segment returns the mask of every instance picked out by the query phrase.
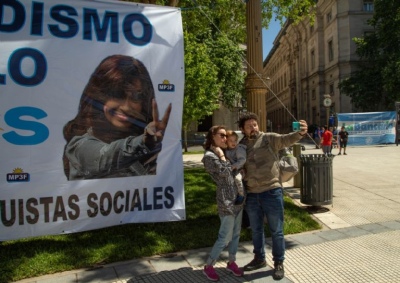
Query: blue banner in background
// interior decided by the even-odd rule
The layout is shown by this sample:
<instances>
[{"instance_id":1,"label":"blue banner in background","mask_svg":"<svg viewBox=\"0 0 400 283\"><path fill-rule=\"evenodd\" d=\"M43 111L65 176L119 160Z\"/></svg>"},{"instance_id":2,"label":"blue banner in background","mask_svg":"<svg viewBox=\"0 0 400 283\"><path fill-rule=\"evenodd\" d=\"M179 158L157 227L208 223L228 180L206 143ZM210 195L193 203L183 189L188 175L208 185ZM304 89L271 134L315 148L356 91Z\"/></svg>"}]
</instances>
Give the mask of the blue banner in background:
<instances>
[{"instance_id":1,"label":"blue banner in background","mask_svg":"<svg viewBox=\"0 0 400 283\"><path fill-rule=\"evenodd\" d=\"M338 132L342 126L345 126L346 130L349 133L348 146L359 145L370 145L394 143L395 141L395 129L396 117L395 111L387 111L385 112L377 112L355 113L343 113L337 114L338 122Z\"/></svg>"}]
</instances>

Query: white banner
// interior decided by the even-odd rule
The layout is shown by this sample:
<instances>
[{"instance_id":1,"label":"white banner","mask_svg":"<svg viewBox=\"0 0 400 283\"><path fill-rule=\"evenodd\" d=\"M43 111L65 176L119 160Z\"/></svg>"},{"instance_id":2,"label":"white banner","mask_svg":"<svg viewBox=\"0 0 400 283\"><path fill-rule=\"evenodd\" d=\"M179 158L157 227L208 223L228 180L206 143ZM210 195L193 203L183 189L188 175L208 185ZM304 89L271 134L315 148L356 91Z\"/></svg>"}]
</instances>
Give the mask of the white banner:
<instances>
[{"instance_id":1,"label":"white banner","mask_svg":"<svg viewBox=\"0 0 400 283\"><path fill-rule=\"evenodd\" d=\"M39 235L70 233L135 222L157 222L185 220L185 211L181 133L184 80L183 41L181 14L179 9L175 8L114 1L2 0L0 4L0 193L0 241Z\"/></svg>"}]
</instances>

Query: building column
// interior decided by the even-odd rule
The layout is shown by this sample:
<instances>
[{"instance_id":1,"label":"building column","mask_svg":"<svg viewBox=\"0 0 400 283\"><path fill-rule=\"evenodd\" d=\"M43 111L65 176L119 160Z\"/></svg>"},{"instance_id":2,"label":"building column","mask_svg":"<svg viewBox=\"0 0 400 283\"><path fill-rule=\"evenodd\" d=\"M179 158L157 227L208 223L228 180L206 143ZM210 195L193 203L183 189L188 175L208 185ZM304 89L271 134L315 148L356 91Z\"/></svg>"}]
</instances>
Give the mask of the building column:
<instances>
[{"instance_id":1,"label":"building column","mask_svg":"<svg viewBox=\"0 0 400 283\"><path fill-rule=\"evenodd\" d=\"M261 8L261 1L257 0L248 0L246 6L246 20L247 42L247 76L245 82L245 86L247 98L247 107L248 111L253 112L258 115L259 119L258 123L260 131L265 132L267 127L266 97L267 89L262 79L263 65L262 42Z\"/></svg>"}]
</instances>

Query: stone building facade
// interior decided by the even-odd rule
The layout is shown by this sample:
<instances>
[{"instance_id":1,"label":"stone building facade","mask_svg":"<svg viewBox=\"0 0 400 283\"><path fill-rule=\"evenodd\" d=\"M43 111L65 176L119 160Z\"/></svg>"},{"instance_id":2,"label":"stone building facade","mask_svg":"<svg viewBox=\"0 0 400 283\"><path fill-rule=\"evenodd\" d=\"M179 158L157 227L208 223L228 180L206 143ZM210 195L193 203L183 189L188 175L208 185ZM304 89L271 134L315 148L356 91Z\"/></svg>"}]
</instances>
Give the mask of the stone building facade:
<instances>
[{"instance_id":1,"label":"stone building facade","mask_svg":"<svg viewBox=\"0 0 400 283\"><path fill-rule=\"evenodd\" d=\"M347 77L356 70L356 63L358 59L356 52L356 46L352 38L361 37L372 29L366 21L373 16L373 0L319 0L316 7L317 13L313 26L308 18L296 25L287 22L276 37L273 47L264 62L263 77L269 77L270 90L267 94L266 105L268 119L271 123L273 132L290 132L292 120L305 119L309 124L326 125L330 116L340 113L354 112L350 98L340 93L338 86L339 82ZM331 105L327 108L328 102L326 98L331 98Z\"/></svg>"},{"instance_id":2,"label":"stone building facade","mask_svg":"<svg viewBox=\"0 0 400 283\"><path fill-rule=\"evenodd\" d=\"M221 102L219 109L215 110L213 114L204 118L203 120L197 122L193 122L190 126L187 134L188 144L191 145L197 145L201 143L211 126L216 125L224 125L228 129L235 130L239 130L237 122L239 118L241 112L244 108L241 106L241 102L237 102L237 107L228 108Z\"/></svg>"}]
</instances>

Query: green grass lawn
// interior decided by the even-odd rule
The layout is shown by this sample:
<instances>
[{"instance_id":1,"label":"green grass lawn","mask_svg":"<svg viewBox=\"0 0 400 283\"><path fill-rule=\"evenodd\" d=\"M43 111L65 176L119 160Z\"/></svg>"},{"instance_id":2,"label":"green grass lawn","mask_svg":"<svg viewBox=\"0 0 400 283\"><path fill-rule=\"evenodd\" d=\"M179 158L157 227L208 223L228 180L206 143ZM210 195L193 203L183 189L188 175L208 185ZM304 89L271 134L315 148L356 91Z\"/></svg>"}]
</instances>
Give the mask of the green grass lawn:
<instances>
[{"instance_id":1,"label":"green grass lawn","mask_svg":"<svg viewBox=\"0 0 400 283\"><path fill-rule=\"evenodd\" d=\"M207 247L211 247L216 239L219 227L219 218L217 214L215 196L215 185L202 167L193 169L185 169L185 181L186 221L176 222L129 224L85 232L63 235L35 237L0 243L0 283L20 280L26 278L75 269L95 267L99 265L142 257ZM304 210L295 205L290 198L285 197L285 234L293 234L317 229L321 226ZM251 230L243 229L241 235L241 241L251 241Z\"/></svg>"}]
</instances>

